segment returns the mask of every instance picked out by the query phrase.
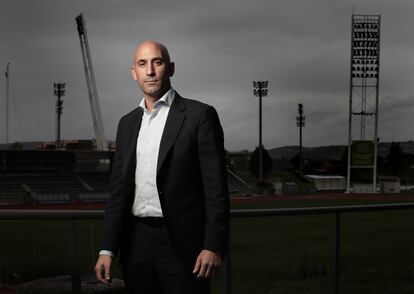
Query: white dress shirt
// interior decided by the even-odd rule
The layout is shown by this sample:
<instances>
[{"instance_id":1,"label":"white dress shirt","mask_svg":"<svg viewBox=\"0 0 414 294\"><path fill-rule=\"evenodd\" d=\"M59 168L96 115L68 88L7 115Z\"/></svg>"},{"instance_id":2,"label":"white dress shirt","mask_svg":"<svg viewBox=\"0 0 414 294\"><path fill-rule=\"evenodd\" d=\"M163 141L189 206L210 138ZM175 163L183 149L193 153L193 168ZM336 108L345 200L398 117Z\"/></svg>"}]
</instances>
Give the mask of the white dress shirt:
<instances>
[{"instance_id":1,"label":"white dress shirt","mask_svg":"<svg viewBox=\"0 0 414 294\"><path fill-rule=\"evenodd\" d=\"M133 205L131 211L134 216L141 217L163 217L160 203L156 181L157 165L160 143L164 128L173 99L176 92L171 88L154 104L152 113L147 109L144 97L141 101L139 107L143 109L142 119L136 146L135 192L135 196ZM98 255L107 255L114 256L112 252L107 250L101 250Z\"/></svg>"},{"instance_id":2,"label":"white dress shirt","mask_svg":"<svg viewBox=\"0 0 414 294\"><path fill-rule=\"evenodd\" d=\"M132 209L132 215L139 217L163 217L160 203L156 181L157 165L161 139L171 104L174 98L175 91L171 88L154 104L152 112L148 111L145 105L145 99L141 101L140 106L143 110L142 120L138 138L137 140L136 155L135 186L135 197Z\"/></svg>"}]
</instances>

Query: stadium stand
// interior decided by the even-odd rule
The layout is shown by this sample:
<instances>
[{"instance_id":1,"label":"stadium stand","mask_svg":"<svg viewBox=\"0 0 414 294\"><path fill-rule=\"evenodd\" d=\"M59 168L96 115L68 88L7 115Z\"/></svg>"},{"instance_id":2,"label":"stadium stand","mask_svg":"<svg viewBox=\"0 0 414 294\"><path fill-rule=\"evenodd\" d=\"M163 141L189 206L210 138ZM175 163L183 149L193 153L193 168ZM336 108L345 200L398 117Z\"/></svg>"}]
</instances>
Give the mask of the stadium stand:
<instances>
[{"instance_id":1,"label":"stadium stand","mask_svg":"<svg viewBox=\"0 0 414 294\"><path fill-rule=\"evenodd\" d=\"M31 192L31 197L36 201L42 204L52 204L65 203L69 203L73 200L69 197L69 193L61 192L39 192L41 193Z\"/></svg>"},{"instance_id":2,"label":"stadium stand","mask_svg":"<svg viewBox=\"0 0 414 294\"><path fill-rule=\"evenodd\" d=\"M29 187L31 191L39 193L44 193L51 192L55 193L64 192L69 193L71 197L74 197L86 188L75 178L77 177L73 174L57 174L43 173L39 173L31 176L27 176L23 179L25 184Z\"/></svg>"},{"instance_id":3,"label":"stadium stand","mask_svg":"<svg viewBox=\"0 0 414 294\"><path fill-rule=\"evenodd\" d=\"M94 173L77 173L78 176L80 181L85 183L90 189L91 190L99 190L97 191L104 190L108 190L109 188L110 173L108 172L99 172L101 173L96 172Z\"/></svg>"},{"instance_id":4,"label":"stadium stand","mask_svg":"<svg viewBox=\"0 0 414 294\"><path fill-rule=\"evenodd\" d=\"M227 169L227 171L228 187L230 196L246 196L251 195L253 190L251 186L242 179L236 172L229 169Z\"/></svg>"},{"instance_id":5,"label":"stadium stand","mask_svg":"<svg viewBox=\"0 0 414 294\"><path fill-rule=\"evenodd\" d=\"M108 198L107 195L110 165L111 152L35 150L2 150L0 153L0 204L6 205L13 204L23 204L29 202L36 202L44 204L87 202L106 202Z\"/></svg>"},{"instance_id":6,"label":"stadium stand","mask_svg":"<svg viewBox=\"0 0 414 294\"><path fill-rule=\"evenodd\" d=\"M82 202L106 202L109 198L109 192L107 191L91 191L89 192L81 192L79 196L79 200Z\"/></svg>"},{"instance_id":7,"label":"stadium stand","mask_svg":"<svg viewBox=\"0 0 414 294\"><path fill-rule=\"evenodd\" d=\"M106 203L109 197L109 185L111 165L114 152L71 150L60 151L52 150L0 150L0 205L14 205L39 203L44 204L75 203ZM250 194L251 187L233 172L229 170L228 175L230 196L244 196Z\"/></svg>"},{"instance_id":8,"label":"stadium stand","mask_svg":"<svg viewBox=\"0 0 414 294\"><path fill-rule=\"evenodd\" d=\"M4 173L0 173L0 205L9 205L24 204L26 196L28 196L28 192L24 188L18 178L14 174Z\"/></svg>"},{"instance_id":9,"label":"stadium stand","mask_svg":"<svg viewBox=\"0 0 414 294\"><path fill-rule=\"evenodd\" d=\"M245 194L234 184L230 181L228 183L229 194L232 196L240 196Z\"/></svg>"}]
</instances>

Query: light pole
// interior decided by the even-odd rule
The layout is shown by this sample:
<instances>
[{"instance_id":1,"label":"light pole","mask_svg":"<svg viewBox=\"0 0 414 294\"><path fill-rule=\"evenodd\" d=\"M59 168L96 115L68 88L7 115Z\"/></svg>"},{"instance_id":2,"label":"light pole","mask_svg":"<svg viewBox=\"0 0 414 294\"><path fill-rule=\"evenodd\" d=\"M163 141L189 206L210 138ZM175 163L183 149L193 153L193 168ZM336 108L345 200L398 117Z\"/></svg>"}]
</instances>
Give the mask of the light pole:
<instances>
[{"instance_id":1,"label":"light pole","mask_svg":"<svg viewBox=\"0 0 414 294\"><path fill-rule=\"evenodd\" d=\"M259 97L259 182L263 182L263 154L262 135L262 97L263 97L267 96L268 88L267 90L268 85L268 81L253 81L253 88L254 96Z\"/></svg>"},{"instance_id":2,"label":"light pole","mask_svg":"<svg viewBox=\"0 0 414 294\"><path fill-rule=\"evenodd\" d=\"M5 71L6 83L6 142L8 145L9 141L9 103L10 85L10 71L9 67L10 63L7 63L6 72Z\"/></svg>"},{"instance_id":3,"label":"light pole","mask_svg":"<svg viewBox=\"0 0 414 294\"><path fill-rule=\"evenodd\" d=\"M381 15L358 15L352 14L351 41L350 68L349 93L348 145L347 184L346 193L351 193L351 170L357 169L373 169L373 179L372 192L377 193L377 171L378 137L379 105L380 49L381 21ZM359 160L357 144L373 144L373 150L369 151L372 160ZM359 143L353 140L354 128L359 123L360 132ZM374 119L367 119L372 115ZM355 115L359 120L354 120ZM355 99L357 104L353 103ZM369 123L370 127L366 128Z\"/></svg>"},{"instance_id":4,"label":"light pole","mask_svg":"<svg viewBox=\"0 0 414 294\"><path fill-rule=\"evenodd\" d=\"M296 117L297 127L299 127L299 169L301 173L302 171L302 129L305 125L305 116L303 116L303 104L299 103L301 104L298 104L298 112L299 116Z\"/></svg>"},{"instance_id":5,"label":"light pole","mask_svg":"<svg viewBox=\"0 0 414 294\"><path fill-rule=\"evenodd\" d=\"M56 149L60 150L61 146L61 122L60 120L62 112L63 106L63 102L61 99L65 94L65 83L54 83L54 94L57 98L56 106L57 116L57 132Z\"/></svg>"}]
</instances>

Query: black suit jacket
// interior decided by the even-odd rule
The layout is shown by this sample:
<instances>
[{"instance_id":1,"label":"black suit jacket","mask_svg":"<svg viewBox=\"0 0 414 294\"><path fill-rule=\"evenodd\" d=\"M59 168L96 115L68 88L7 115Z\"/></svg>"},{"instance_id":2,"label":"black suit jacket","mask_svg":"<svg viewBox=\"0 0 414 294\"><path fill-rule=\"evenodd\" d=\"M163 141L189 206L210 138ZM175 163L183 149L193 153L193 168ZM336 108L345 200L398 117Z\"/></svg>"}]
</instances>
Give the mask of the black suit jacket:
<instances>
[{"instance_id":1,"label":"black suit jacket","mask_svg":"<svg viewBox=\"0 0 414 294\"><path fill-rule=\"evenodd\" d=\"M189 269L193 267L197 256L202 249L208 249L225 255L229 231L229 197L228 193L223 133L217 113L214 108L198 101L183 98L176 93L168 115L161 140L157 168L157 185L161 206L173 248L180 259ZM142 108L137 108L121 118L118 126L115 152L110 183L110 198L107 205L103 225L102 249L110 250L116 254L120 251L120 261L128 256L123 256L123 252L128 245L130 222L132 217L131 210L134 198L135 187L136 145L142 118Z\"/></svg>"}]
</instances>

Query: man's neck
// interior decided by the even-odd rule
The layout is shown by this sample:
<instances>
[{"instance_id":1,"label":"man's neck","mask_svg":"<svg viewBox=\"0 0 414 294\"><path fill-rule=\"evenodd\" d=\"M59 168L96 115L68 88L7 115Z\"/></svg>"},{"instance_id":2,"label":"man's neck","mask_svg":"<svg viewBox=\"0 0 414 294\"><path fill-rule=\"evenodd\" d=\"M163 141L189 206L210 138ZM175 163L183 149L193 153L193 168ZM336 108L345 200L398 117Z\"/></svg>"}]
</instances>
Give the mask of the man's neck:
<instances>
[{"instance_id":1,"label":"man's neck","mask_svg":"<svg viewBox=\"0 0 414 294\"><path fill-rule=\"evenodd\" d=\"M148 96L144 96L145 106L148 111L151 112L153 111L153 108L154 104L162 97L154 97Z\"/></svg>"},{"instance_id":2,"label":"man's neck","mask_svg":"<svg viewBox=\"0 0 414 294\"><path fill-rule=\"evenodd\" d=\"M162 97L171 89L171 87L169 88L161 93L162 94L152 95L154 96L147 95L145 94L144 96L145 106L149 112L152 112L153 110L154 104Z\"/></svg>"}]
</instances>

